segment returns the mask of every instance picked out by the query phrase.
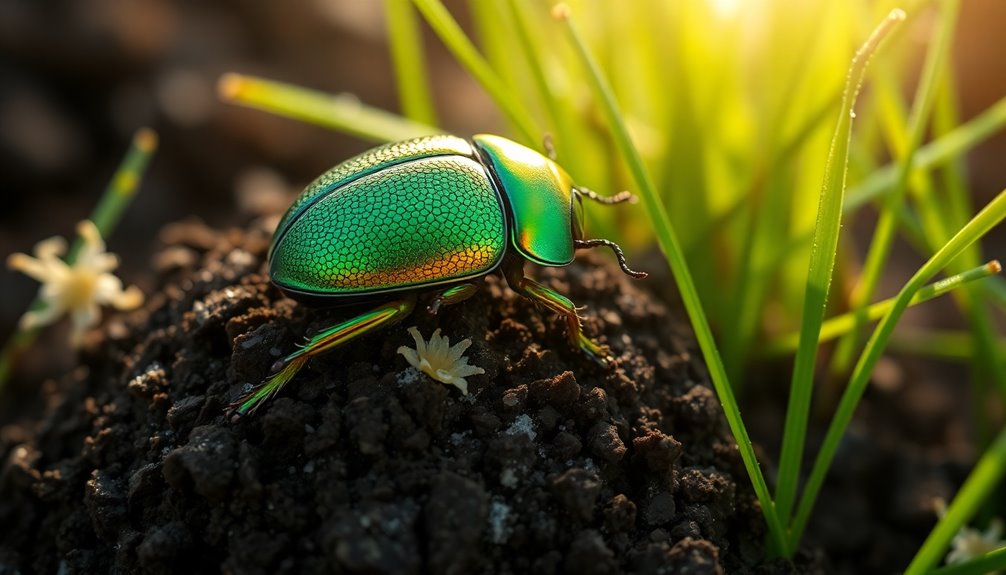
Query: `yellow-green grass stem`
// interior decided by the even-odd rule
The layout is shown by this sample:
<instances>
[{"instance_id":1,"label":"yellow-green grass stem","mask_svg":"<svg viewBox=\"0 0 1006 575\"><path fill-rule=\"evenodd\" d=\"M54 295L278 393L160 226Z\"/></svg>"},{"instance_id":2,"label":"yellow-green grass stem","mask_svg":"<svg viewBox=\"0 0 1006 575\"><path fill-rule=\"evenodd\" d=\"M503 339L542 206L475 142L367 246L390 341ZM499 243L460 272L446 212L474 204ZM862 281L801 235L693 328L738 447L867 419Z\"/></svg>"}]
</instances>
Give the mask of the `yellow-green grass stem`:
<instances>
[{"instance_id":1,"label":"yellow-green grass stem","mask_svg":"<svg viewBox=\"0 0 1006 575\"><path fill-rule=\"evenodd\" d=\"M515 92L503 83L448 11L439 0L413 0L414 4L444 44L462 66L472 75L504 113L520 134L525 144L534 147L540 146L542 134L533 118L515 96Z\"/></svg>"},{"instance_id":2,"label":"yellow-green grass stem","mask_svg":"<svg viewBox=\"0 0 1006 575\"><path fill-rule=\"evenodd\" d=\"M777 512L781 521L788 522L797 490L811 401L819 335L824 318L839 238L855 103L870 59L881 43L905 17L903 12L895 9L877 26L852 60L826 165L819 203L805 292L799 340L792 377L781 451L776 496Z\"/></svg>"},{"instance_id":3,"label":"yellow-green grass stem","mask_svg":"<svg viewBox=\"0 0 1006 575\"><path fill-rule=\"evenodd\" d=\"M927 573L937 565L945 554L952 539L976 513L1001 483L1006 470L1006 429L1003 429L978 462L951 503L926 539L906 570L904 575L920 575ZM1006 549L1000 549L991 559L985 558L993 566L1006 567ZM993 567L987 571L962 571L968 573L995 571Z\"/></svg>"},{"instance_id":4,"label":"yellow-green grass stem","mask_svg":"<svg viewBox=\"0 0 1006 575\"><path fill-rule=\"evenodd\" d=\"M918 291L908 304L914 306L943 295L967 283L988 277L1001 271L1001 264L997 261L992 261L983 265L927 285ZM818 342L823 343L849 332L856 324L856 312L848 312L825 320L821 327ZM769 342L760 354L764 357L773 357L796 351L799 341L799 333L792 333ZM894 306L896 298L889 298L871 305L864 311L869 322L880 318Z\"/></svg>"},{"instance_id":5,"label":"yellow-green grass stem","mask_svg":"<svg viewBox=\"0 0 1006 575\"><path fill-rule=\"evenodd\" d=\"M1004 190L973 218L916 272L900 291L894 305L882 319L872 334L855 367L822 443L807 481L791 526L789 546L790 553L796 548L802 535L839 444L848 426L873 370L893 332L894 327L911 300L930 278L944 268L972 244L976 242L1006 217L1006 190Z\"/></svg>"},{"instance_id":6,"label":"yellow-green grass stem","mask_svg":"<svg viewBox=\"0 0 1006 575\"><path fill-rule=\"evenodd\" d=\"M419 20L410 0L384 0L384 5L389 47L396 80L402 115L411 121L431 126L438 125L431 91L428 80L428 72Z\"/></svg>"},{"instance_id":7,"label":"yellow-green grass stem","mask_svg":"<svg viewBox=\"0 0 1006 575\"><path fill-rule=\"evenodd\" d=\"M973 360L976 353L976 345L974 332L954 330L900 331L892 337L888 347L891 352L918 356L955 362L969 362ZM1006 354L1006 338L993 339L993 346L997 354Z\"/></svg>"},{"instance_id":8,"label":"yellow-green grass stem","mask_svg":"<svg viewBox=\"0 0 1006 575\"><path fill-rule=\"evenodd\" d=\"M395 114L362 103L353 95L332 95L276 81L233 73L222 75L218 83L219 96L225 101L265 111L347 133L373 143L385 143L440 133L437 128L409 120Z\"/></svg>"},{"instance_id":9,"label":"yellow-green grass stem","mask_svg":"<svg viewBox=\"0 0 1006 575\"><path fill-rule=\"evenodd\" d=\"M108 238L115 229L125 210L134 198L149 162L157 147L158 139L157 134L149 128L142 128L135 133L131 145L91 214L89 218L96 226L102 238ZM37 338L40 328L23 329L18 327L0 351L0 392L5 387L15 363L20 356ZM67 265L73 265L83 244L83 239L78 236L72 244L65 259ZM40 297L36 297L30 305L28 310L35 311L44 308L45 304Z\"/></svg>"},{"instance_id":10,"label":"yellow-green grass stem","mask_svg":"<svg viewBox=\"0 0 1006 575\"><path fill-rule=\"evenodd\" d=\"M782 553L785 535L778 517L751 441L740 414L739 407L729 382L698 293L689 271L685 257L666 212L640 156L631 139L612 91L594 58L587 48L566 5L558 4L553 11L553 16L560 22L583 65L588 71L588 78L595 97L600 103L618 149L629 168L651 221L660 246L666 256L708 367L713 385L722 404L726 418L762 509L770 535L770 545L776 553Z\"/></svg>"}]
</instances>

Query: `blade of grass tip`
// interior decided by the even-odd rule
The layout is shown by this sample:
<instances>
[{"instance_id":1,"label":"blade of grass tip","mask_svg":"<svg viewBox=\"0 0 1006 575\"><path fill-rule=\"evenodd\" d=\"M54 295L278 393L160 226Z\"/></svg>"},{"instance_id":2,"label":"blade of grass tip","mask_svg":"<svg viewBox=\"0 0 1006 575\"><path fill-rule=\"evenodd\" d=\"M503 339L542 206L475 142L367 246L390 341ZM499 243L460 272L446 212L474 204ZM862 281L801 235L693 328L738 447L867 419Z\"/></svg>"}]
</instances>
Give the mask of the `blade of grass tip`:
<instances>
[{"instance_id":1,"label":"blade of grass tip","mask_svg":"<svg viewBox=\"0 0 1006 575\"><path fill-rule=\"evenodd\" d=\"M781 451L776 496L777 511L784 522L789 520L792 505L796 495L811 400L819 334L824 317L837 248L840 226L855 103L870 59L881 43L905 17L904 11L894 10L875 29L853 58L847 78L838 119L825 169L810 259L799 340L792 377Z\"/></svg>"},{"instance_id":2,"label":"blade of grass tip","mask_svg":"<svg viewBox=\"0 0 1006 575\"><path fill-rule=\"evenodd\" d=\"M992 261L980 266L960 273L928 285L919 290L909 303L909 307L917 305L943 295L964 284L988 277L1001 271L1001 267L999 261ZM818 343L828 341L846 333L855 326L856 312L848 312L825 320L821 327ZM796 350L799 342L799 333L793 333L770 342L761 353L765 357L774 357ZM865 310L868 321L876 321L894 306L896 298L890 298L873 304Z\"/></svg>"},{"instance_id":3,"label":"blade of grass tip","mask_svg":"<svg viewBox=\"0 0 1006 575\"><path fill-rule=\"evenodd\" d=\"M228 102L262 110L350 134L371 142L380 143L402 140L439 133L436 128L408 120L397 115L361 103L356 97L349 95L332 95L279 82L232 73L223 75L218 82L218 92L221 99Z\"/></svg>"},{"instance_id":4,"label":"blade of grass tip","mask_svg":"<svg viewBox=\"0 0 1006 575\"><path fill-rule=\"evenodd\" d=\"M1006 472L1006 429L1004 429L980 459L943 515L932 530L904 573L908 575L920 575L928 572L941 561L952 539L994 491ZM1006 566L1005 558L1001 554L997 559L999 566Z\"/></svg>"},{"instance_id":5,"label":"blade of grass tip","mask_svg":"<svg viewBox=\"0 0 1006 575\"><path fill-rule=\"evenodd\" d=\"M707 365L713 385L724 409L725 415L766 520L770 537L770 545L775 553L783 552L785 535L778 517L751 441L742 418L697 291L678 240L665 210L642 160L631 139L612 92L592 55L588 50L572 18L570 9L564 3L553 7L553 17L561 23L583 66L587 70L594 96L601 106L617 147L628 167L638 188L662 250L665 254Z\"/></svg>"},{"instance_id":6,"label":"blade of grass tip","mask_svg":"<svg viewBox=\"0 0 1006 575\"><path fill-rule=\"evenodd\" d=\"M434 126L438 124L428 81L427 67L425 62L422 36L418 19L410 0L384 0L389 47L396 79L402 114L407 118L418 123Z\"/></svg>"},{"instance_id":7,"label":"blade of grass tip","mask_svg":"<svg viewBox=\"0 0 1006 575\"><path fill-rule=\"evenodd\" d=\"M881 320L866 345L855 367L819 450L803 493L791 527L790 551L795 548L801 537L840 442L850 422L871 374L898 320L915 294L928 280L969 246L978 240L1006 217L1006 190L1004 190L974 217L915 273L898 294L895 304Z\"/></svg>"},{"instance_id":8,"label":"blade of grass tip","mask_svg":"<svg viewBox=\"0 0 1006 575\"><path fill-rule=\"evenodd\" d=\"M866 306L875 292L882 273L886 266L897 228L898 210L902 206L912 172L913 157L924 138L937 92L936 88L943 65L952 47L959 6L958 0L944 0L941 4L939 24L935 39L927 53L923 70L916 92L908 123L908 139L904 157L899 162L898 177L894 186L885 198L882 210L873 235L859 282L852 292L850 299L850 307L857 310ZM844 355L851 360L852 354L851 350L857 348L862 330L860 325L846 336L847 340L838 347L845 349ZM835 366L844 371L847 366Z\"/></svg>"},{"instance_id":9,"label":"blade of grass tip","mask_svg":"<svg viewBox=\"0 0 1006 575\"><path fill-rule=\"evenodd\" d=\"M960 156L1001 131L1006 125L1006 97L1003 97L978 115L944 135L916 150L912 163L912 170L925 170L940 166L947 161ZM900 167L896 164L890 164L873 172L861 182L849 188L844 211L852 211L889 191L896 183Z\"/></svg>"},{"instance_id":10,"label":"blade of grass tip","mask_svg":"<svg viewBox=\"0 0 1006 575\"><path fill-rule=\"evenodd\" d=\"M996 573L1006 570L1006 547L1003 547L963 563L945 566L928 572L931 575L986 575L990 573Z\"/></svg>"},{"instance_id":11,"label":"blade of grass tip","mask_svg":"<svg viewBox=\"0 0 1006 575\"><path fill-rule=\"evenodd\" d=\"M415 5L438 36L462 66L472 75L515 126L528 145L541 146L542 131L538 130L534 120L516 97L517 92L503 83L468 38L449 12L439 0L413 0Z\"/></svg>"},{"instance_id":12,"label":"blade of grass tip","mask_svg":"<svg viewBox=\"0 0 1006 575\"><path fill-rule=\"evenodd\" d=\"M89 218L97 227L102 238L108 238L114 230L125 210L133 199L158 142L157 134L149 128L142 128L135 133L130 147L91 214ZM4 388L16 361L21 355L35 340L41 328L25 329L18 328L10 337L0 352L0 394ZM83 244L82 238L77 237L73 243L64 260L70 265L74 263ZM41 310L45 305L39 296L28 306L31 311Z\"/></svg>"}]
</instances>

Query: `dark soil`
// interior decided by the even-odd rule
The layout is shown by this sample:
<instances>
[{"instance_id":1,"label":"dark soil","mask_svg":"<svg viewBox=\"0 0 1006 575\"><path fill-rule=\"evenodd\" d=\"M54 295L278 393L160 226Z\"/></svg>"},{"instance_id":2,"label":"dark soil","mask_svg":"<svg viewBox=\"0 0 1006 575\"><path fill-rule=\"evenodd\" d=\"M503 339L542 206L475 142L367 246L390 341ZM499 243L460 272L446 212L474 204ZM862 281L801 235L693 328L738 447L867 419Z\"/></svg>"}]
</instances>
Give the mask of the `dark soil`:
<instances>
[{"instance_id":1,"label":"dark soil","mask_svg":"<svg viewBox=\"0 0 1006 575\"><path fill-rule=\"evenodd\" d=\"M263 274L268 224L218 233L195 222L166 227L155 263L162 287L141 311L111 321L90 336L79 367L60 382L45 386L46 403L2 430L0 489L0 572L49 573L295 573L706 573L792 570L783 561L764 565L762 515L688 330L672 313L635 287L606 259L584 257L567 269L541 271L540 278L585 306L586 330L613 348L620 367L606 372L567 344L561 322L514 294L493 276L474 299L432 316L420 310L403 323L313 360L283 392L256 414L232 425L223 412L246 386L260 382L275 359L289 352L303 337L355 312L347 309L314 310L282 297ZM412 341L405 328L415 323L427 337L437 326L454 342L470 336L469 358L487 374L469 378L470 396L420 375L395 350Z\"/></svg>"}]
</instances>

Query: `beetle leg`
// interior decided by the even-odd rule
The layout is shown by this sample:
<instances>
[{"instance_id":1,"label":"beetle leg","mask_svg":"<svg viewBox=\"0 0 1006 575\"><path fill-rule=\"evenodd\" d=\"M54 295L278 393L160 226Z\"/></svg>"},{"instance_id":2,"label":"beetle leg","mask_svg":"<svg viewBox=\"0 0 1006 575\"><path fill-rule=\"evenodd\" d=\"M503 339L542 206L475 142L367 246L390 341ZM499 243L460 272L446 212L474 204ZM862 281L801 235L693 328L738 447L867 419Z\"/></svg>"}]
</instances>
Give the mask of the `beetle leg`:
<instances>
[{"instance_id":1,"label":"beetle leg","mask_svg":"<svg viewBox=\"0 0 1006 575\"><path fill-rule=\"evenodd\" d=\"M233 421L258 409L261 405L277 393L295 376L307 360L314 356L329 351L361 336L400 321L411 312L415 304L415 296L411 295L405 298L391 302L324 330L310 338L305 345L273 365L271 375L262 383L250 390L229 406L228 413Z\"/></svg>"},{"instance_id":2,"label":"beetle leg","mask_svg":"<svg viewBox=\"0 0 1006 575\"><path fill-rule=\"evenodd\" d=\"M464 301L473 296L478 290L478 285L471 283L463 283L443 290L437 294L427 308L428 312L432 314L437 314L442 306L453 305Z\"/></svg>"},{"instance_id":3,"label":"beetle leg","mask_svg":"<svg viewBox=\"0 0 1006 575\"><path fill-rule=\"evenodd\" d=\"M548 309L565 317L567 324L567 335L572 345L576 347L603 366L610 366L613 361L608 348L593 341L583 333L581 321L578 310L572 301L563 295L523 275L523 264L506 267L504 274L508 284L515 292Z\"/></svg>"}]
</instances>

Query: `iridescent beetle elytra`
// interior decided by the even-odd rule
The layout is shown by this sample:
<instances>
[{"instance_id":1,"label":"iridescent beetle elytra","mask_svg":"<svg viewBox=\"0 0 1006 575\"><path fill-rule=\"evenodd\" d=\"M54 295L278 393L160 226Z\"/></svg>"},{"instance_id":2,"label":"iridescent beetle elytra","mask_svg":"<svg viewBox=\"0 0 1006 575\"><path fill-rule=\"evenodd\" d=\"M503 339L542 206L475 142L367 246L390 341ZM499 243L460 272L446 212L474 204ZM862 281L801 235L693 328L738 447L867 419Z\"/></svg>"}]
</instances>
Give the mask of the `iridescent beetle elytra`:
<instances>
[{"instance_id":1,"label":"iridescent beetle elytra","mask_svg":"<svg viewBox=\"0 0 1006 575\"><path fill-rule=\"evenodd\" d=\"M584 335L575 306L568 298L524 276L525 261L545 266L565 266L573 261L577 249L607 246L613 250L624 273L640 279L647 274L629 269L617 244L604 239L582 239L582 197L610 205L631 199L628 191L606 198L574 185L568 173L543 154L496 135L475 135L471 141L445 134L387 144L345 161L314 180L295 201L278 224L269 251L269 273L274 284L291 297L308 303L384 299L386 303L310 337L305 346L273 364L271 376L230 405L235 418L252 412L281 389L311 357L403 319L414 309L417 291L437 291L427 310L436 314L440 307L464 301L478 290L473 281L498 269L514 291L565 317L570 342L602 365L611 363L609 351Z\"/></svg>"}]
</instances>

